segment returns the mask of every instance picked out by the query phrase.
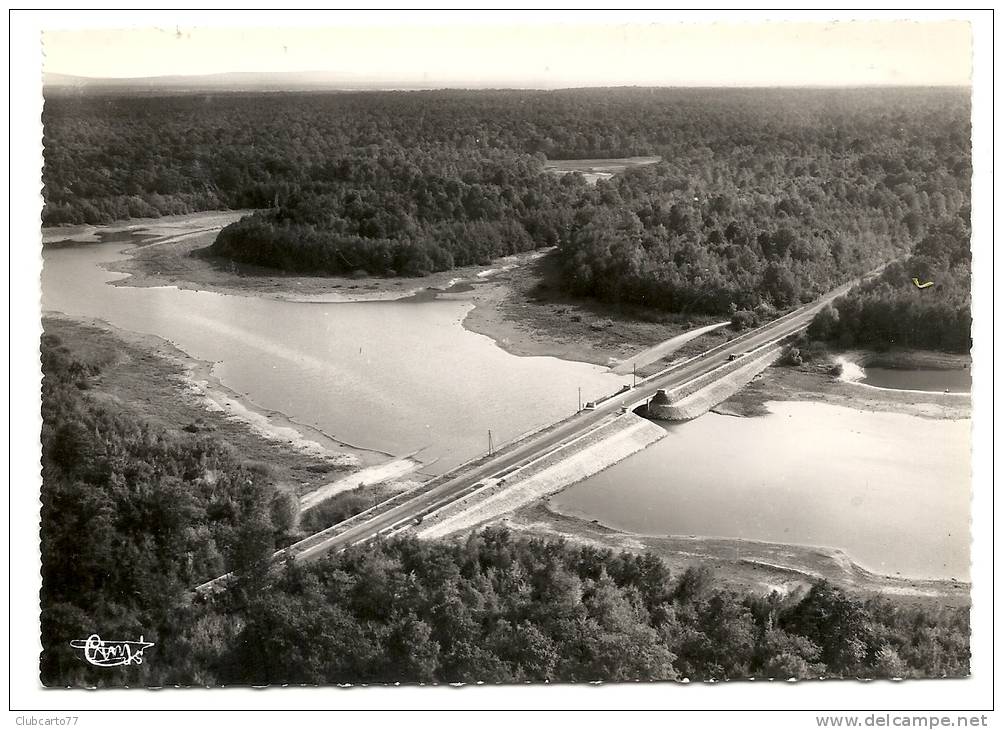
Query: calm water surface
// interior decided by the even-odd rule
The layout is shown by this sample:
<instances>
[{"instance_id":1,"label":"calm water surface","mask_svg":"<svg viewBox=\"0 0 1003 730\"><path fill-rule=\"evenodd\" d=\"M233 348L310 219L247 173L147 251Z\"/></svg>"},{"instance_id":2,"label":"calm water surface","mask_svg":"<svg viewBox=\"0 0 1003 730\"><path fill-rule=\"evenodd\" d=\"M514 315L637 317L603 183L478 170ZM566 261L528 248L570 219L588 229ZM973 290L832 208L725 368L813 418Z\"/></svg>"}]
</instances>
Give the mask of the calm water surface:
<instances>
[{"instance_id":1,"label":"calm water surface","mask_svg":"<svg viewBox=\"0 0 1003 730\"><path fill-rule=\"evenodd\" d=\"M942 370L922 369L910 370L868 367L864 369L864 376L859 382L878 387L896 389L941 392L948 391L962 393L968 393L971 389L971 371L967 368Z\"/></svg>"},{"instance_id":2,"label":"calm water surface","mask_svg":"<svg viewBox=\"0 0 1003 730\"><path fill-rule=\"evenodd\" d=\"M859 411L820 403L770 402L771 415L758 418L736 418L709 413L694 421L667 427L669 436L637 454L553 497L552 504L560 511L637 533L716 536L842 548L857 562L878 573L916 577L969 579L970 421L935 420L893 413Z\"/></svg>"},{"instance_id":3,"label":"calm water surface","mask_svg":"<svg viewBox=\"0 0 1003 730\"><path fill-rule=\"evenodd\" d=\"M488 428L497 444L576 411L579 385L585 397L615 391L624 380L600 367L551 358L510 356L487 337L464 330L461 323L471 304L457 301L337 303L304 303L180 290L172 287L140 288L111 286L106 282L123 277L100 267L102 263L121 259L122 242L43 249L42 309L101 319L124 329L161 336L194 357L218 363L214 371L224 384L260 405L322 429L347 443L400 455L426 447L419 457L424 461L438 459L431 471L441 472L486 450Z\"/></svg>"},{"instance_id":4,"label":"calm water surface","mask_svg":"<svg viewBox=\"0 0 1003 730\"><path fill-rule=\"evenodd\" d=\"M218 363L215 372L226 385L260 405L322 429L347 442L400 455L423 447L422 460L438 459L431 470L441 472L485 450L489 428L497 443L570 414L577 408L578 386L587 398L615 391L625 380L595 366L549 358L511 357L486 337L465 330L461 323L471 304L457 301L340 303L301 303L162 288L115 287L106 283L120 277L100 265L121 258L122 242L43 250L43 309L102 319L124 329L161 336L197 358ZM862 412L815 403L774 403L767 418L743 419L708 414L695 421L671 427L667 439L562 493L553 500L560 510L637 532L723 536L840 547L871 570L914 576L968 578L969 421L929 420L899 414Z\"/></svg>"}]
</instances>

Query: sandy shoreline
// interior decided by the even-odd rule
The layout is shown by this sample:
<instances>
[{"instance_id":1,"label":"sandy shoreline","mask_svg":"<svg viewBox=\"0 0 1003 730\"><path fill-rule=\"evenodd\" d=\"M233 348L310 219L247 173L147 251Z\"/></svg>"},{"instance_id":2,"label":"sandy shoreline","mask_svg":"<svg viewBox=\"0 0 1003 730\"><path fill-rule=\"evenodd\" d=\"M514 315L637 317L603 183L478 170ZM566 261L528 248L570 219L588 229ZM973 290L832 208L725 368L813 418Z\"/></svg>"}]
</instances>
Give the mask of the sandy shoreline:
<instances>
[{"instance_id":1,"label":"sandy shoreline","mask_svg":"<svg viewBox=\"0 0 1003 730\"><path fill-rule=\"evenodd\" d=\"M589 301L564 294L556 284L557 263L550 250L538 250L498 259L489 264L466 267L416 278L342 277L298 275L229 262L204 255L222 226L251 211L218 211L205 213L121 222L106 227L82 226L43 229L43 240L50 244L73 239L82 244L112 240L123 241L122 257L105 265L108 270L127 275L113 282L115 286L145 287L174 286L181 289L297 301L342 303L430 298L462 299L474 305L462 323L466 329L490 337L503 349L516 356L548 356L611 367L670 338L713 322L713 318L668 315ZM729 327L698 337L693 347L708 346L731 336ZM130 247L129 235L145 236Z\"/></svg>"},{"instance_id":2,"label":"sandy shoreline","mask_svg":"<svg viewBox=\"0 0 1003 730\"><path fill-rule=\"evenodd\" d=\"M82 225L42 227L41 234L43 245L70 245L121 241L127 243L137 238L141 245L148 245L166 239L199 231L211 230L215 231L253 212L254 210L212 211L155 218L139 218L102 225Z\"/></svg>"},{"instance_id":3,"label":"sandy shoreline","mask_svg":"<svg viewBox=\"0 0 1003 730\"><path fill-rule=\"evenodd\" d=\"M527 261L517 269L495 275L487 288L476 288L466 297L476 305L462 323L467 329L489 337L509 353L519 356L549 356L615 368L672 339L716 323L720 318L704 316L682 316L645 310L633 306L609 304L573 296L564 292L559 282L559 262L551 250ZM638 374L642 375L662 369L670 356L681 357L709 348L734 336L730 328L708 329L689 342L644 359L645 367L638 366Z\"/></svg>"},{"instance_id":4,"label":"sandy shoreline","mask_svg":"<svg viewBox=\"0 0 1003 730\"><path fill-rule=\"evenodd\" d=\"M385 470L388 480L412 473L421 467L420 461L371 449L354 447L316 428L299 423L282 413L266 409L223 385L212 373L213 364L194 358L158 336L128 332L98 320L70 317L57 313L44 313L43 322L46 333L55 335L77 355L100 358L106 361L97 385L91 391L94 397L108 399L170 429L209 432L233 446L244 460L268 471L276 482L292 488L303 497L364 471L366 484L375 483Z\"/></svg>"},{"instance_id":5,"label":"sandy shoreline","mask_svg":"<svg viewBox=\"0 0 1003 730\"><path fill-rule=\"evenodd\" d=\"M821 547L775 543L751 540L692 536L648 535L622 532L595 521L588 521L559 513L552 509L548 500L539 500L493 522L517 532L533 536L559 536L570 541L630 552L652 552L665 560L676 575L693 566L709 566L721 582L731 588L763 594L775 591L785 594L804 589L823 578L859 596L890 595L918 604L943 605L969 605L971 584L961 581L913 579L875 574L856 564L841 550Z\"/></svg>"},{"instance_id":6,"label":"sandy shoreline","mask_svg":"<svg viewBox=\"0 0 1003 730\"><path fill-rule=\"evenodd\" d=\"M540 254L533 252L501 259L488 266L470 266L413 278L327 276L287 273L250 265L235 263L209 255L207 249L215 239L218 229L201 231L199 235L171 241L152 241L123 251L123 258L107 264L110 270L129 274L127 278L116 281L115 285L141 287L174 286L180 289L269 298L293 301L342 303L407 299L428 292L441 292L461 283L473 285L491 282L492 275L510 270Z\"/></svg>"},{"instance_id":7,"label":"sandy shoreline","mask_svg":"<svg viewBox=\"0 0 1003 730\"><path fill-rule=\"evenodd\" d=\"M500 259L487 266L467 267L416 278L396 279L285 275L241 265L226 271L222 262L198 254L212 243L217 232L213 231L189 237L166 246L126 248L122 259L106 264L107 269L128 275L114 282L115 286L145 287L174 286L180 289L301 302L342 303L415 300L436 298L467 301L474 305L461 323L467 330L487 336L508 353L518 356L545 356L609 366L665 339L660 331L638 341L615 348L593 344L595 337L533 326L511 310L517 296L515 280L525 278L525 271L543 256L544 252L530 252Z\"/></svg>"},{"instance_id":8,"label":"sandy shoreline","mask_svg":"<svg viewBox=\"0 0 1003 730\"><path fill-rule=\"evenodd\" d=\"M767 369L735 395L710 410L718 414L741 417L755 417L769 413L765 404L769 401L816 401L860 410L877 411L888 411L927 418L952 420L971 419L972 401L968 394L887 389L848 381L829 373L832 363L827 360L819 363L809 363L796 367L775 365ZM966 358L962 356L941 356L938 352L930 355L943 364L947 362L963 363ZM924 362L925 354L917 353L918 362ZM902 353L899 362L906 362L907 355Z\"/></svg>"}]
</instances>

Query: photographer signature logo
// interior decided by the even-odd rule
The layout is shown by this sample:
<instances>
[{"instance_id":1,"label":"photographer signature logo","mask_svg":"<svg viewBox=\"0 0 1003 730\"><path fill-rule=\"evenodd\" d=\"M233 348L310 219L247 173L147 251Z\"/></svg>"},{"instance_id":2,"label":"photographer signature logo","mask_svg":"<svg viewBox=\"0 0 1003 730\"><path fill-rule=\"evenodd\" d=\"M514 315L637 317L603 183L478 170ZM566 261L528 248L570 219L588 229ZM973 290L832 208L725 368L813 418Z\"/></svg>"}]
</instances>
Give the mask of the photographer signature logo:
<instances>
[{"instance_id":1,"label":"photographer signature logo","mask_svg":"<svg viewBox=\"0 0 1003 730\"><path fill-rule=\"evenodd\" d=\"M107 667L137 665L143 664L144 650L155 645L151 642L146 642L141 634L139 641L102 640L98 634L93 634L84 640L74 640L69 642L71 647L83 650L85 660L94 666Z\"/></svg>"}]
</instances>

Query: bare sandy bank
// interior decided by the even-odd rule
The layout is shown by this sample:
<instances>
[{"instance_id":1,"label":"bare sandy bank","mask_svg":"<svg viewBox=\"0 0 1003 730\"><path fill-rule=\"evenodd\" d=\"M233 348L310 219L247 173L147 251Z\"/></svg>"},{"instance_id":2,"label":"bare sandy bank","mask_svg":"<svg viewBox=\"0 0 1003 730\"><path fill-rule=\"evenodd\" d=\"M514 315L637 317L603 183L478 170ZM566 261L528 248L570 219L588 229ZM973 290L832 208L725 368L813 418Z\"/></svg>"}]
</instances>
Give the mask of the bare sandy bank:
<instances>
[{"instance_id":1,"label":"bare sandy bank","mask_svg":"<svg viewBox=\"0 0 1003 730\"><path fill-rule=\"evenodd\" d=\"M561 286L560 263L553 251L546 251L519 267L493 276L490 287L476 288L466 296L475 304L463 323L466 328L492 338L506 351L519 356L550 356L630 371L632 358L637 358L639 377L662 369L671 358L686 357L730 339L736 333L729 327L708 327L718 323L715 317L666 313L634 306L607 303L568 294ZM685 341L666 346L666 341L685 336ZM697 329L703 330L697 335L689 337Z\"/></svg>"},{"instance_id":2,"label":"bare sandy bank","mask_svg":"<svg viewBox=\"0 0 1003 730\"><path fill-rule=\"evenodd\" d=\"M529 293L538 283L539 262L547 252L531 252L498 259L490 265L461 268L417 278L361 278L290 275L256 267L234 264L202 255L215 238L215 230L158 245L129 249L122 260L109 263L106 268L129 275L113 283L118 286L152 287L173 285L181 289L297 301L342 303L366 301L421 300L436 298L467 301L474 305L462 323L466 329L490 337L502 348L515 356L550 356L611 367L669 339L687 332L689 322L648 322L619 313L602 304L584 302L577 304L564 297L552 299ZM709 332L698 341L720 341L719 331Z\"/></svg>"},{"instance_id":3,"label":"bare sandy bank","mask_svg":"<svg viewBox=\"0 0 1003 730\"><path fill-rule=\"evenodd\" d=\"M216 231L255 211L251 210L227 210L202 212L153 218L138 218L101 225L82 225L43 227L41 233L43 245L63 245L97 243L119 241L138 241L143 244L204 230Z\"/></svg>"},{"instance_id":4,"label":"bare sandy bank","mask_svg":"<svg viewBox=\"0 0 1003 730\"><path fill-rule=\"evenodd\" d=\"M519 356L544 356L614 366L668 340L714 322L712 318L675 315L595 302L566 294L559 286L559 265L551 250L540 250L502 258L486 266L466 267L416 278L342 277L297 275L232 262L206 255L220 228L250 211L224 211L114 223L110 225L47 228L42 237L48 241L128 241L139 234L139 245L125 250L121 259L105 265L109 270L126 274L113 285L142 287L173 286L183 289L298 301L349 302L436 298L461 299L475 304L462 323L467 329L488 336L509 353ZM677 356L710 346L733 336L730 328L716 328L683 345ZM648 355L643 360L657 370L674 348Z\"/></svg>"},{"instance_id":5,"label":"bare sandy bank","mask_svg":"<svg viewBox=\"0 0 1003 730\"><path fill-rule=\"evenodd\" d=\"M266 474L273 483L291 488L303 497L363 472L365 477L354 485L374 483L381 474L390 479L408 474L421 466L417 461L377 451L353 447L318 429L299 423L281 413L265 409L221 384L212 373L213 364L193 358L160 337L121 330L101 321L77 319L51 313L42 318L45 333L55 335L80 359L101 364L101 372L88 392L90 397L115 404L167 429L210 434L230 445L248 465Z\"/></svg>"},{"instance_id":6,"label":"bare sandy bank","mask_svg":"<svg viewBox=\"0 0 1003 730\"><path fill-rule=\"evenodd\" d=\"M257 296L296 301L345 302L396 300L424 294L431 296L463 282L471 286L490 283L495 274L511 270L541 255L537 252L502 258L488 266L471 266L414 278L323 276L291 274L261 267L237 263L211 256L207 250L223 227L252 212L244 211L217 211L152 219L138 219L101 226L52 227L43 229L43 242L50 243L120 241L139 245L123 250L123 258L107 265L107 269L128 274L114 285L142 287L173 286L182 289L248 296Z\"/></svg>"},{"instance_id":7,"label":"bare sandy bank","mask_svg":"<svg viewBox=\"0 0 1003 730\"><path fill-rule=\"evenodd\" d=\"M830 372L835 360L825 360L793 367L778 364L766 369L739 392L712 409L717 414L750 417L768 414L767 401L811 400L868 411L891 411L928 418L956 420L971 418L971 398L961 394L897 390L871 387L844 380ZM962 362L965 356L944 355L940 353L931 353L929 357L920 356L911 362L946 361ZM898 362L903 363L905 355L901 355Z\"/></svg>"},{"instance_id":8,"label":"bare sandy bank","mask_svg":"<svg viewBox=\"0 0 1003 730\"><path fill-rule=\"evenodd\" d=\"M469 267L416 278L364 278L298 275L233 262L208 255L206 250L215 240L218 231L210 231L200 235L179 240L168 245L143 247L127 250L125 259L111 263L109 269L129 274L128 278L118 281L117 285L144 287L155 286L175 286L181 289L299 301L329 302L333 303L394 300L408 298L427 290L444 290L462 280L475 280L484 267Z\"/></svg>"},{"instance_id":9,"label":"bare sandy bank","mask_svg":"<svg viewBox=\"0 0 1003 730\"><path fill-rule=\"evenodd\" d=\"M557 535L570 541L630 552L652 552L667 562L674 574L679 574L688 567L709 566L721 582L737 590L767 593L775 590L783 594L803 589L823 578L861 597L877 595L894 596L899 600L920 605L969 605L971 588L968 583L943 580L917 580L874 574L856 564L842 551L830 548L730 539L691 536L643 535L620 532L594 521L590 522L557 513L550 508L548 500L538 500L494 522L526 535L551 537Z\"/></svg>"}]
</instances>

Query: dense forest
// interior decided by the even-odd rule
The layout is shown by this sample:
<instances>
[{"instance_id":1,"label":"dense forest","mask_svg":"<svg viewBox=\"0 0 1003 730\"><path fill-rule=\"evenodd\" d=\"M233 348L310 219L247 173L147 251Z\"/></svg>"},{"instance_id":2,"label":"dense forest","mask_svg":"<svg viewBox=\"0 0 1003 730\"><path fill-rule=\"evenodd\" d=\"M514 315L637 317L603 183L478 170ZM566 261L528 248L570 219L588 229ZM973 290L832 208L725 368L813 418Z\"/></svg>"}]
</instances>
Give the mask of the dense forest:
<instances>
[{"instance_id":1,"label":"dense forest","mask_svg":"<svg viewBox=\"0 0 1003 730\"><path fill-rule=\"evenodd\" d=\"M893 346L932 349L964 353L971 348L971 266L970 229L967 217L960 216L930 227L926 236L913 248L912 255L903 261L891 262L879 275L859 285L817 315L807 333L814 339L833 342L842 347L862 346L883 349Z\"/></svg>"},{"instance_id":2,"label":"dense forest","mask_svg":"<svg viewBox=\"0 0 1003 730\"><path fill-rule=\"evenodd\" d=\"M705 568L671 575L660 558L550 540L519 538L502 529L489 529L457 541L424 542L407 537L367 544L304 566L292 563L267 567L273 545L289 527L288 504L209 435L164 431L116 409L115 402L90 396L98 367L75 358L55 337L43 337L42 526L42 680L47 686L188 685L295 683L592 681L597 680L932 676L966 676L969 664L968 608L921 609L884 599L859 600L824 582L800 593L760 596L725 590ZM87 665L69 642L99 631L106 638L143 638L153 644L140 664L111 670ZM195 597L190 588L231 568L236 578L215 596Z\"/></svg>"},{"instance_id":3,"label":"dense forest","mask_svg":"<svg viewBox=\"0 0 1003 730\"><path fill-rule=\"evenodd\" d=\"M581 294L687 312L719 313L786 308L908 252L932 230L968 208L971 161L968 93L959 89L812 90L592 89L556 91L473 91L198 95L137 99L91 96L48 98L45 105L44 221L48 224L89 222L218 208L257 208L260 212L223 230L212 249L215 255L290 271L343 274L418 275L540 247L558 246L567 288ZM618 157L655 154L664 160L589 186L580 174L556 175L543 171L546 159Z\"/></svg>"},{"instance_id":4,"label":"dense forest","mask_svg":"<svg viewBox=\"0 0 1003 730\"><path fill-rule=\"evenodd\" d=\"M283 529L280 510L273 509L274 491L210 436L160 430L110 404L98 402L88 396L91 379L100 373L97 365L79 360L51 334L42 336L42 507L41 514L43 678L69 677L80 656L67 645L70 640L86 638L98 625L111 636L138 636L169 623L182 595L194 585L232 569L241 570L271 555L274 536Z\"/></svg>"}]
</instances>

